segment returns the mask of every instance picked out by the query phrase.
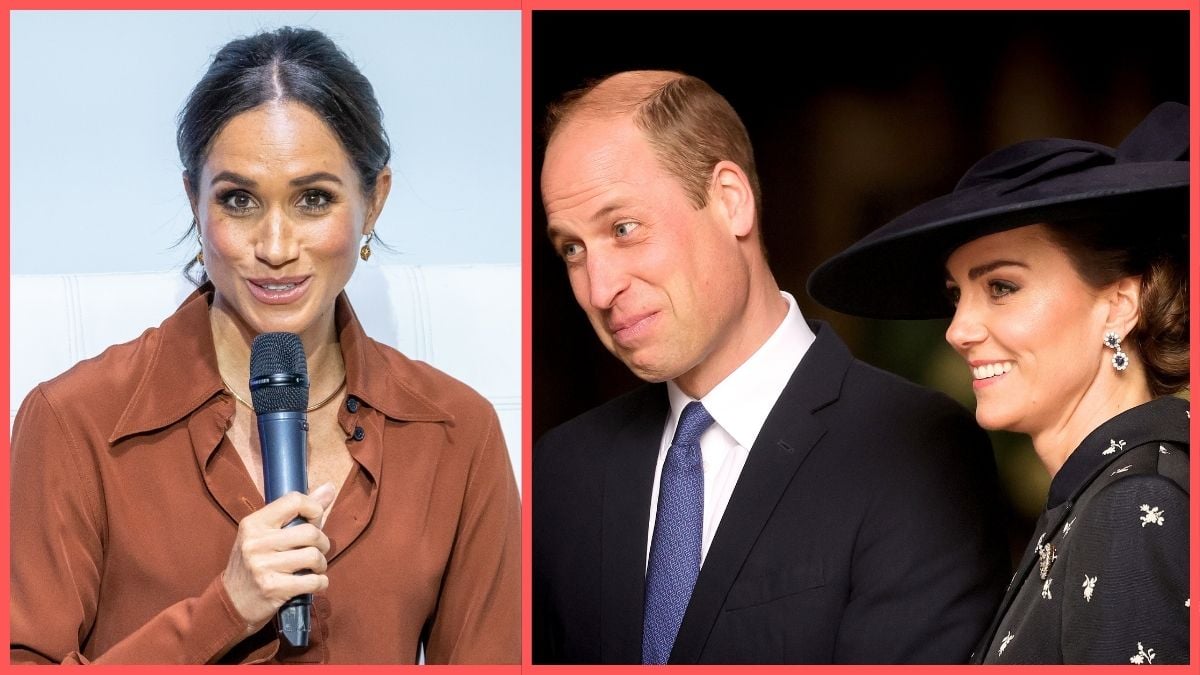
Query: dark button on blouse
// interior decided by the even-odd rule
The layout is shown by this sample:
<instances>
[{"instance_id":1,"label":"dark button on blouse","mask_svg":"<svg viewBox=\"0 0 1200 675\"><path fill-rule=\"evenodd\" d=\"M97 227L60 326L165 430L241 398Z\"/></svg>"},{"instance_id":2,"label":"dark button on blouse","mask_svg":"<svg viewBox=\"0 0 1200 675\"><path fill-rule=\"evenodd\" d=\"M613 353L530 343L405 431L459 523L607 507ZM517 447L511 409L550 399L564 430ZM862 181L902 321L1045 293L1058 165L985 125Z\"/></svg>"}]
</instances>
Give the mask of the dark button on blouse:
<instances>
[{"instance_id":1,"label":"dark button on blouse","mask_svg":"<svg viewBox=\"0 0 1200 675\"><path fill-rule=\"evenodd\" d=\"M346 403L347 410L352 413L356 412L359 406L359 403L357 399L353 397L348 397Z\"/></svg>"},{"instance_id":2,"label":"dark button on blouse","mask_svg":"<svg viewBox=\"0 0 1200 675\"><path fill-rule=\"evenodd\" d=\"M361 426L357 426L354 431L353 435L354 441L362 441L365 436L365 431Z\"/></svg>"}]
</instances>

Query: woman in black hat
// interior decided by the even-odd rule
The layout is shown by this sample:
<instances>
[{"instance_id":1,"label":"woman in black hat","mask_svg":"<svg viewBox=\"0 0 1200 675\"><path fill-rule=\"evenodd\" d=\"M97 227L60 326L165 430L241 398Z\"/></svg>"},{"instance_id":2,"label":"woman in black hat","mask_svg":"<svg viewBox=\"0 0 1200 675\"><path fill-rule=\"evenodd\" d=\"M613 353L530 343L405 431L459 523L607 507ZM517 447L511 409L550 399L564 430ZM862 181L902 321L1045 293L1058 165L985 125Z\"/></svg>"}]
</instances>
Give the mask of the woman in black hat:
<instances>
[{"instance_id":1,"label":"woman in black hat","mask_svg":"<svg viewBox=\"0 0 1200 675\"><path fill-rule=\"evenodd\" d=\"M1052 479L1046 507L992 626L973 653L974 663L1187 663L1189 653L1188 480L1188 402L1170 395L1188 387L1188 109L1179 104L1163 104L1153 111L1118 148L1061 139L1030 140L993 153L971 168L951 193L906 213L823 264L808 281L811 296L835 310L877 318L953 318L945 337L969 365L981 427L1027 433ZM898 280L885 290L859 282L868 275Z\"/></svg>"}]
</instances>

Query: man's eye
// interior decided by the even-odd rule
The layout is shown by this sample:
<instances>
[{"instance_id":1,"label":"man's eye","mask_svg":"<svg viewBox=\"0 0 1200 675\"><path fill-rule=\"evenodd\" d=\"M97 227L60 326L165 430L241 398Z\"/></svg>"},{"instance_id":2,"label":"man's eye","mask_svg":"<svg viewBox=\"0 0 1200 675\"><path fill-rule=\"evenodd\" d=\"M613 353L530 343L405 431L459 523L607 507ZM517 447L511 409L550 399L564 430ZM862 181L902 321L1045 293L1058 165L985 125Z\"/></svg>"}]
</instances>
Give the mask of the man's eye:
<instances>
[{"instance_id":1,"label":"man's eye","mask_svg":"<svg viewBox=\"0 0 1200 675\"><path fill-rule=\"evenodd\" d=\"M583 250L582 246L577 243L569 243L562 246L561 252L563 257L569 259L578 256Z\"/></svg>"},{"instance_id":2,"label":"man's eye","mask_svg":"<svg viewBox=\"0 0 1200 675\"><path fill-rule=\"evenodd\" d=\"M637 223L631 222L623 222L625 223L620 223L615 226L614 231L617 237L626 237L639 226Z\"/></svg>"}]
</instances>

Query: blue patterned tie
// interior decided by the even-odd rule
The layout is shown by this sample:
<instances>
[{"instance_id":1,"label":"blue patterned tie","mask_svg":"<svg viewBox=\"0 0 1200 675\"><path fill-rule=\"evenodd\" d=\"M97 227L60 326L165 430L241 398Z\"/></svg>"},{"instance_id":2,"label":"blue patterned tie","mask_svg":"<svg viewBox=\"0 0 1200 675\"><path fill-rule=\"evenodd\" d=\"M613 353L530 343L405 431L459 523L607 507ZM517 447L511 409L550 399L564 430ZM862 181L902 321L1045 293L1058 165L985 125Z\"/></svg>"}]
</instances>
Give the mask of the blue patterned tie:
<instances>
[{"instance_id":1,"label":"blue patterned tie","mask_svg":"<svg viewBox=\"0 0 1200 675\"><path fill-rule=\"evenodd\" d=\"M671 652L700 569L703 516L703 493L704 489L701 451L698 439L714 420L700 402L694 400L684 408L662 469L658 505L646 579L646 586L642 659L642 664L666 664Z\"/></svg>"}]
</instances>

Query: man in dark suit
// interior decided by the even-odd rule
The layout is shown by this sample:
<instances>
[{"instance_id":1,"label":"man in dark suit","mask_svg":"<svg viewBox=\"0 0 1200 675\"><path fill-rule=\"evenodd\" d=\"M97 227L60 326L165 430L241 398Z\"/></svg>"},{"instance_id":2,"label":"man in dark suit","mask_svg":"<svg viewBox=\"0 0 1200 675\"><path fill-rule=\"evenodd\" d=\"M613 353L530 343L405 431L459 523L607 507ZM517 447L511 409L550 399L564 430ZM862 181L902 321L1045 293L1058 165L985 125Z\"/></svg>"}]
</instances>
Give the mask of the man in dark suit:
<instances>
[{"instance_id":1,"label":"man in dark suit","mask_svg":"<svg viewBox=\"0 0 1200 675\"><path fill-rule=\"evenodd\" d=\"M564 260L574 295L605 346L640 377L652 383L555 428L540 439L533 456L533 638L535 663L963 663L991 617L1007 579L1007 563L997 519L995 473L988 441L965 410L945 397L858 362L827 325L805 322L793 297L780 291L766 263L758 226L759 183L746 130L728 103L702 81L676 73L634 70L568 95L551 111L541 183L551 242Z\"/></svg>"}]
</instances>

